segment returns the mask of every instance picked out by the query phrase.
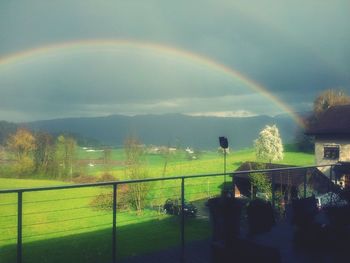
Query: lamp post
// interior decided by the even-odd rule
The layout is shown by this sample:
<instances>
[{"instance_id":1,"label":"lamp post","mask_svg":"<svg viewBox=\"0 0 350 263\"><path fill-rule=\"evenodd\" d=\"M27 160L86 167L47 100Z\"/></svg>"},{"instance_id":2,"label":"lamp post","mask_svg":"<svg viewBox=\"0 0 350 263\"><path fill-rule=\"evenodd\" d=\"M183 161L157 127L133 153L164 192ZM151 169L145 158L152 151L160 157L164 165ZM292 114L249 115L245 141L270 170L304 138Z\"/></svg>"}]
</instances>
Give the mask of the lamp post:
<instances>
[{"instance_id":1,"label":"lamp post","mask_svg":"<svg viewBox=\"0 0 350 263\"><path fill-rule=\"evenodd\" d=\"M226 185L226 154L227 154L226 150L228 147L228 141L226 137L222 136L220 136L219 138L219 142L222 149L223 147L224 153L224 189Z\"/></svg>"}]
</instances>

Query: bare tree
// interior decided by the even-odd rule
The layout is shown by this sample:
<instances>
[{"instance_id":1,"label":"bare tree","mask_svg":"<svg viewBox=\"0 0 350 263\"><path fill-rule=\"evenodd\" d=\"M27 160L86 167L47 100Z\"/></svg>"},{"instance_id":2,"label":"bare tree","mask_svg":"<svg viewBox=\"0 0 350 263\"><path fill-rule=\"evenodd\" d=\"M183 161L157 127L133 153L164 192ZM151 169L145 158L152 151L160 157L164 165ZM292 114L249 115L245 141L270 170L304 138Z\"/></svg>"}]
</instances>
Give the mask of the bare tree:
<instances>
[{"instance_id":1,"label":"bare tree","mask_svg":"<svg viewBox=\"0 0 350 263\"><path fill-rule=\"evenodd\" d=\"M76 152L76 148L77 144L74 138L67 136L63 135L59 135L57 139L56 144L56 156L59 167L59 175L65 177L70 176L70 179L72 179L73 169L73 165L75 158Z\"/></svg>"},{"instance_id":2,"label":"bare tree","mask_svg":"<svg viewBox=\"0 0 350 263\"><path fill-rule=\"evenodd\" d=\"M53 165L55 154L54 140L53 136L47 133L43 132L39 132L35 134L36 147L34 151L34 156L35 170L38 172L43 172L47 174L47 173L52 172Z\"/></svg>"},{"instance_id":3,"label":"bare tree","mask_svg":"<svg viewBox=\"0 0 350 263\"><path fill-rule=\"evenodd\" d=\"M144 147L136 137L128 137L124 143L124 147L126 158L126 166L125 173L127 178L131 180L142 179L147 178L147 172L145 160L145 154ZM128 199L132 207L133 207L140 213L144 207L146 202L146 198L150 187L150 183L130 183L129 186L129 192L130 198Z\"/></svg>"},{"instance_id":4,"label":"bare tree","mask_svg":"<svg viewBox=\"0 0 350 263\"><path fill-rule=\"evenodd\" d=\"M10 135L7 142L7 146L14 155L16 160L15 171L20 175L32 173L34 168L33 153L36 147L35 139L32 133L28 130L23 128L19 128L15 133Z\"/></svg>"},{"instance_id":5,"label":"bare tree","mask_svg":"<svg viewBox=\"0 0 350 263\"><path fill-rule=\"evenodd\" d=\"M111 171L112 161L112 150L111 148L106 146L106 147L103 148L103 158L105 170L106 173L109 173Z\"/></svg>"},{"instance_id":6,"label":"bare tree","mask_svg":"<svg viewBox=\"0 0 350 263\"><path fill-rule=\"evenodd\" d=\"M330 107L333 106L350 104L350 96L347 95L344 91L340 90L339 90L330 89L323 92L315 99L314 104L314 113L315 117L319 116L319 115Z\"/></svg>"}]
</instances>

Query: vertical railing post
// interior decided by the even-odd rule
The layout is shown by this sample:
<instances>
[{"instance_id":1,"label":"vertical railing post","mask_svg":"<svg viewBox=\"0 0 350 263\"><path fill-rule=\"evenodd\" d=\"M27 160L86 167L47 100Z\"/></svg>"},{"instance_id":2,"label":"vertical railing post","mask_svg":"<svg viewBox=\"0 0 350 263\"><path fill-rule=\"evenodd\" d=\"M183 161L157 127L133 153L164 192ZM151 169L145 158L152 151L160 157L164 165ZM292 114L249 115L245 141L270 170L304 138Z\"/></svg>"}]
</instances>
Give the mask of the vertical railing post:
<instances>
[{"instance_id":1,"label":"vertical railing post","mask_svg":"<svg viewBox=\"0 0 350 263\"><path fill-rule=\"evenodd\" d=\"M112 239L112 262L115 263L117 262L116 258L117 254L116 252L117 248L116 247L117 243L116 236L116 222L117 204L117 184L113 184L113 214Z\"/></svg>"},{"instance_id":2,"label":"vertical railing post","mask_svg":"<svg viewBox=\"0 0 350 263\"><path fill-rule=\"evenodd\" d=\"M226 148L224 148L224 190L228 190L226 188L226 157L227 155Z\"/></svg>"},{"instance_id":3,"label":"vertical railing post","mask_svg":"<svg viewBox=\"0 0 350 263\"><path fill-rule=\"evenodd\" d=\"M304 180L303 184L304 188L304 193L303 194L304 198L306 198L306 194L307 182L307 169L304 174Z\"/></svg>"},{"instance_id":4,"label":"vertical railing post","mask_svg":"<svg viewBox=\"0 0 350 263\"><path fill-rule=\"evenodd\" d=\"M272 206L274 210L275 208L275 174L276 173L272 172Z\"/></svg>"},{"instance_id":5,"label":"vertical railing post","mask_svg":"<svg viewBox=\"0 0 350 263\"><path fill-rule=\"evenodd\" d=\"M333 173L333 166L330 166L330 173L332 174L332 178L334 175L334 184L337 185L338 183L337 177L335 173Z\"/></svg>"},{"instance_id":6,"label":"vertical railing post","mask_svg":"<svg viewBox=\"0 0 350 263\"><path fill-rule=\"evenodd\" d=\"M18 193L18 201L17 222L17 259L17 263L22 263L22 194L23 194L20 190Z\"/></svg>"},{"instance_id":7,"label":"vertical railing post","mask_svg":"<svg viewBox=\"0 0 350 263\"><path fill-rule=\"evenodd\" d=\"M331 165L330 168L330 172L329 176L330 178L328 187L328 191L331 191L331 187L333 182L332 183L333 177L333 171L332 173L333 170Z\"/></svg>"},{"instance_id":8,"label":"vertical railing post","mask_svg":"<svg viewBox=\"0 0 350 263\"><path fill-rule=\"evenodd\" d=\"M234 178L235 174L233 173L231 174L232 178L232 198L235 198L235 182Z\"/></svg>"},{"instance_id":9,"label":"vertical railing post","mask_svg":"<svg viewBox=\"0 0 350 263\"><path fill-rule=\"evenodd\" d=\"M185 262L185 215L184 211L185 201L185 179L186 178L182 177L181 182L181 258L181 262Z\"/></svg>"}]
</instances>

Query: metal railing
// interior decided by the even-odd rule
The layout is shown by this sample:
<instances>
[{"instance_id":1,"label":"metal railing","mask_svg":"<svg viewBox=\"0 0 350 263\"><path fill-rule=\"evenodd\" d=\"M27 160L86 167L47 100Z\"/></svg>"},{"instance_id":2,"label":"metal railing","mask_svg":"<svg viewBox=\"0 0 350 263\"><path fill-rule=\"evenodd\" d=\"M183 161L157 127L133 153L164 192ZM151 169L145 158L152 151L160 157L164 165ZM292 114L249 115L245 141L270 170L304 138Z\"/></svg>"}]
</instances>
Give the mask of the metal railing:
<instances>
[{"instance_id":1,"label":"metal railing","mask_svg":"<svg viewBox=\"0 0 350 263\"><path fill-rule=\"evenodd\" d=\"M0 196L4 194L17 194L17 235L16 248L17 252L16 259L17 263L23 263L23 209L27 202L23 202L23 196L27 193L47 191L53 191L71 189L76 189L96 187L111 186L113 187L112 196L112 227L111 232L112 236L111 241L112 249L111 262L116 263L117 259L118 246L117 241L117 219L118 211L117 206L118 198L118 188L124 185L127 185L139 183L146 183L166 181L173 181L178 180L181 182L180 189L181 206L180 221L180 238L181 250L180 261L184 263L185 257L185 213L184 209L185 205L185 196L186 192L185 185L186 180L200 178L205 178L223 177L227 175L232 175L232 185L234 185L235 176L242 175L246 175L254 173L271 173L272 175L271 181L272 187L272 205L275 206L275 173L285 171L291 171L304 170L323 167L330 167L331 172L334 165L323 165L321 166L287 167L274 169L252 170L224 173L204 174L184 176L165 177L134 180L130 180L107 182L80 184L47 187L25 188L2 190L0 190ZM307 180L306 173L304 173L303 188L303 195L306 197ZM234 187L230 188L234 191ZM59 200L65 200L63 198ZM46 211L47 214L50 211Z\"/></svg>"}]
</instances>

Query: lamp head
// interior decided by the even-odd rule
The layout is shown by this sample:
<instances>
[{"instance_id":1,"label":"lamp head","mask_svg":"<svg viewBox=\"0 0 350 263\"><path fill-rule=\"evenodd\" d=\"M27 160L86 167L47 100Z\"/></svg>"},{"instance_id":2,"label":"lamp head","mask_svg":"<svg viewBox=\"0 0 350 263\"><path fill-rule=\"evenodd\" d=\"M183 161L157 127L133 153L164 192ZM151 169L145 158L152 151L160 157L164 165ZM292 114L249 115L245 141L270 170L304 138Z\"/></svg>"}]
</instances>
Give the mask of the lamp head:
<instances>
[{"instance_id":1,"label":"lamp head","mask_svg":"<svg viewBox=\"0 0 350 263\"><path fill-rule=\"evenodd\" d=\"M226 137L222 136L220 136L219 139L220 146L224 149L227 149L228 147L228 141Z\"/></svg>"}]
</instances>

